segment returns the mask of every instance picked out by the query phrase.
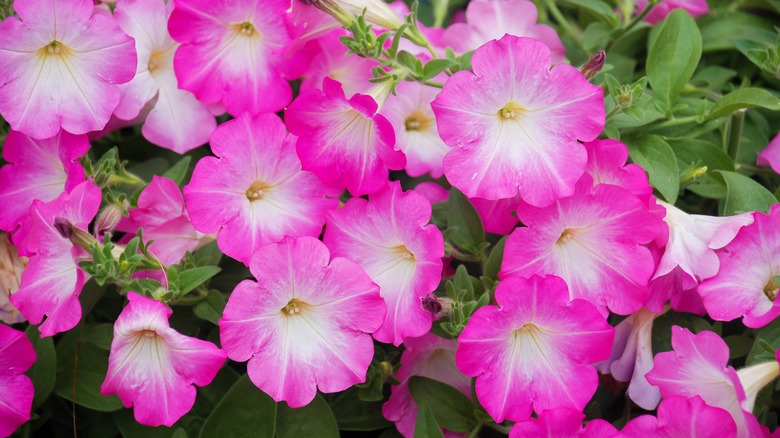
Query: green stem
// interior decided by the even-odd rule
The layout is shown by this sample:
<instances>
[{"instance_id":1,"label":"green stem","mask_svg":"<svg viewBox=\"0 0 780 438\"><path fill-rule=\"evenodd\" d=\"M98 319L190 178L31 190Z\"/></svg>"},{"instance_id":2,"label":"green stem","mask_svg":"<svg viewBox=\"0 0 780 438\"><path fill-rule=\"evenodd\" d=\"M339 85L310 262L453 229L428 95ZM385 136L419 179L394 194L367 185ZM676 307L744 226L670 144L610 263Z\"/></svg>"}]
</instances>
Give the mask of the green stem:
<instances>
[{"instance_id":1,"label":"green stem","mask_svg":"<svg viewBox=\"0 0 780 438\"><path fill-rule=\"evenodd\" d=\"M740 140L744 123L745 115L745 110L739 110L732 115L731 124L727 149L728 154L732 161L736 162L737 155L739 150Z\"/></svg>"},{"instance_id":2,"label":"green stem","mask_svg":"<svg viewBox=\"0 0 780 438\"><path fill-rule=\"evenodd\" d=\"M607 122L609 120L614 116L623 111L623 107L619 105L615 105L615 107L607 113L606 118Z\"/></svg>"},{"instance_id":3,"label":"green stem","mask_svg":"<svg viewBox=\"0 0 780 438\"><path fill-rule=\"evenodd\" d=\"M607 51L623 36L631 30L641 22L650 12L656 5L650 5L638 15L625 27L614 37L610 39L604 50Z\"/></svg>"},{"instance_id":4,"label":"green stem","mask_svg":"<svg viewBox=\"0 0 780 438\"><path fill-rule=\"evenodd\" d=\"M422 84L437 88L443 88L444 84L439 82L427 80L421 82Z\"/></svg>"},{"instance_id":5,"label":"green stem","mask_svg":"<svg viewBox=\"0 0 780 438\"><path fill-rule=\"evenodd\" d=\"M126 171L120 174L111 174L108 180L108 185L118 185L134 187L143 187L147 185L147 182L135 175Z\"/></svg>"},{"instance_id":6,"label":"green stem","mask_svg":"<svg viewBox=\"0 0 780 438\"><path fill-rule=\"evenodd\" d=\"M573 38L579 47L584 49L583 42L583 36L581 32L573 26L571 24L563 15L555 3L555 0L545 0L546 10L547 8L555 20L564 30L567 33Z\"/></svg>"},{"instance_id":7,"label":"green stem","mask_svg":"<svg viewBox=\"0 0 780 438\"><path fill-rule=\"evenodd\" d=\"M694 86L690 84L686 84L682 91L682 94L700 94L714 101L721 99L723 95L714 91L704 88Z\"/></svg>"},{"instance_id":8,"label":"green stem","mask_svg":"<svg viewBox=\"0 0 780 438\"><path fill-rule=\"evenodd\" d=\"M758 167L750 165L738 163L739 164L735 164L735 171L739 172L740 171L745 171L754 173L758 173L768 175L778 175L772 168L766 168Z\"/></svg>"},{"instance_id":9,"label":"green stem","mask_svg":"<svg viewBox=\"0 0 780 438\"><path fill-rule=\"evenodd\" d=\"M466 261L480 262L481 263L483 259L482 254L467 254L460 251L448 243L445 242L445 253L450 255L455 258L459 260Z\"/></svg>"},{"instance_id":10,"label":"green stem","mask_svg":"<svg viewBox=\"0 0 780 438\"><path fill-rule=\"evenodd\" d=\"M474 438L478 436L478 434L482 428L483 425L482 424L478 424L471 430L468 436L468 438Z\"/></svg>"},{"instance_id":11,"label":"green stem","mask_svg":"<svg viewBox=\"0 0 780 438\"><path fill-rule=\"evenodd\" d=\"M659 122L650 123L650 124L630 129L623 131L624 134L634 133L632 132L660 129L677 126L693 123L698 123L700 119L700 116L689 116L683 117L670 119Z\"/></svg>"}]
</instances>

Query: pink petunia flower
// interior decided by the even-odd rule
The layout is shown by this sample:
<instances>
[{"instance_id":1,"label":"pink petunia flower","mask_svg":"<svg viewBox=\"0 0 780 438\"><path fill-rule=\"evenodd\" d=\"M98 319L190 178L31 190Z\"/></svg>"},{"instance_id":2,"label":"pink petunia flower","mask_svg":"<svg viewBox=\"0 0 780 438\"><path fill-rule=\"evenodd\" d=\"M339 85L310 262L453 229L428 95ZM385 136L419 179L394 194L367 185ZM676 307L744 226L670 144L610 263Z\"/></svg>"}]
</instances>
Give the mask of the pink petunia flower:
<instances>
[{"instance_id":1,"label":"pink petunia flower","mask_svg":"<svg viewBox=\"0 0 780 438\"><path fill-rule=\"evenodd\" d=\"M13 129L37 139L45 139L57 135L61 128L73 134L80 134L103 129L119 101L119 92L116 85L130 81L135 73L136 57L133 40L121 31L110 17L95 13L92 0L15 0L14 8L19 17L12 16L0 23L0 77L4 78L0 86L0 113L9 123Z\"/></svg>"},{"instance_id":2,"label":"pink petunia flower","mask_svg":"<svg viewBox=\"0 0 780 438\"><path fill-rule=\"evenodd\" d=\"M457 345L455 341L441 338L428 332L419 338L407 338L404 342L405 349L401 357L401 367L395 376L401 383L391 387L392 392L390 398L382 407L382 411L385 418L395 423L397 429L404 437L409 438L413 437L419 407L415 402L409 389L408 382L412 376L421 376L440 381L454 387L470 397L470 389L471 379L460 372L456 367L455 356Z\"/></svg>"},{"instance_id":3,"label":"pink petunia flower","mask_svg":"<svg viewBox=\"0 0 780 438\"><path fill-rule=\"evenodd\" d=\"M531 418L516 423L510 431L509 438L547 438L551 437L572 438L614 438L622 436L616 428L604 420L596 419L589 421L584 428L582 423L586 416L580 411L566 408L559 408L542 411L537 418Z\"/></svg>"},{"instance_id":4,"label":"pink petunia flower","mask_svg":"<svg viewBox=\"0 0 780 438\"><path fill-rule=\"evenodd\" d=\"M575 184L584 171L587 160L587 150L576 140L591 141L603 130L605 118L602 89L589 83L581 73L570 65L559 65L551 69L551 51L538 40L507 35L497 41L491 41L476 50L472 58L473 73L466 71L457 72L448 79L439 96L432 104L441 138L453 149L444 158L444 172L450 182L468 196L492 199L509 198L519 194L530 205L544 206L573 193Z\"/></svg>"},{"instance_id":5,"label":"pink petunia flower","mask_svg":"<svg viewBox=\"0 0 780 438\"><path fill-rule=\"evenodd\" d=\"M176 184L169 179L154 175L149 185L143 190L138 198L137 208L129 210L129 217L122 219L117 226L117 230L135 234L139 228L143 229L144 242L153 241L148 249L165 265L177 264L188 251L192 252L205 243L213 239L197 231L193 226L188 215L181 192Z\"/></svg>"},{"instance_id":6,"label":"pink petunia flower","mask_svg":"<svg viewBox=\"0 0 780 438\"><path fill-rule=\"evenodd\" d=\"M333 30L316 41L317 53L304 73L300 88L300 93L313 89L321 89L323 78L328 77L342 84L345 94L350 95L357 93L366 93L374 85L368 81L373 77L372 69L380 64L376 61L356 56L347 55L348 49L338 38L348 34L345 30Z\"/></svg>"},{"instance_id":7,"label":"pink petunia flower","mask_svg":"<svg viewBox=\"0 0 780 438\"><path fill-rule=\"evenodd\" d=\"M620 436L628 438L641 438L650 437L667 438L692 437L733 438L737 436L737 429L734 421L726 410L706 404L701 397L695 396L691 398L676 396L667 398L659 406L657 416L645 415L630 420L623 429Z\"/></svg>"},{"instance_id":8,"label":"pink petunia flower","mask_svg":"<svg viewBox=\"0 0 780 438\"><path fill-rule=\"evenodd\" d=\"M23 374L33 365L37 358L31 342L23 332L15 330L5 325L0 324L0 437L8 437L21 425L30 419L32 405L34 394L34 389L31 379Z\"/></svg>"},{"instance_id":9,"label":"pink petunia flower","mask_svg":"<svg viewBox=\"0 0 780 438\"><path fill-rule=\"evenodd\" d=\"M387 313L383 324L374 334L374 339L399 346L406 338L421 336L429 331L434 317L422 307L421 300L434 290L440 283L444 250L444 241L441 233L435 225L429 225L431 214L431 204L422 196L413 191L403 192L399 182L392 182L380 191L370 196L368 201L361 198L352 198L341 209L328 212L326 218L326 229L323 241L331 251L334 257L344 257L357 263L380 288L380 293L387 307Z\"/></svg>"},{"instance_id":10,"label":"pink petunia flower","mask_svg":"<svg viewBox=\"0 0 780 438\"><path fill-rule=\"evenodd\" d=\"M594 306L583 300L570 300L566 285L561 279L553 276L524 278L512 276L500 282L495 292L495 298L499 307L487 306L476 310L458 340L459 346L456 356L457 366L466 375L476 377L476 394L481 404L498 424L504 420L521 421L528 419L533 411L540 413L548 409L566 408L582 410L593 395L598 385L598 375L592 364L609 358L615 331Z\"/></svg>"},{"instance_id":11,"label":"pink petunia flower","mask_svg":"<svg viewBox=\"0 0 780 438\"><path fill-rule=\"evenodd\" d=\"M470 201L479 214L484 226L486 232L502 235L506 235L512 232L519 221L515 213L517 207L521 200L519 195L511 198L492 200L481 198L470 198Z\"/></svg>"},{"instance_id":12,"label":"pink petunia flower","mask_svg":"<svg viewBox=\"0 0 780 438\"><path fill-rule=\"evenodd\" d=\"M299 136L296 146L303 168L316 174L323 182L339 189L346 188L354 197L376 192L386 185L390 169L399 170L404 168L406 161L403 153L394 149L395 139L393 128L386 118L377 112L389 94L390 80L371 88L374 95L357 94L347 99L339 83L329 78L324 78L321 90L313 89L299 95L285 111L285 121L290 132Z\"/></svg>"},{"instance_id":13,"label":"pink petunia flower","mask_svg":"<svg viewBox=\"0 0 780 438\"><path fill-rule=\"evenodd\" d=\"M278 402L284 400L293 408L305 406L315 397L317 390L327 393L341 391L366 380L366 372L375 352L371 335L382 323L386 311L377 286L355 263L340 257L331 258L326 246L314 237L286 238L279 243L265 246L254 252L249 268L258 281L245 280L238 284L229 299L219 323L222 344L231 359L239 362L248 361L247 370L252 382Z\"/></svg>"},{"instance_id":14,"label":"pink petunia flower","mask_svg":"<svg viewBox=\"0 0 780 438\"><path fill-rule=\"evenodd\" d=\"M576 185L595 186L602 184L609 184L619 186L627 190L643 201L649 202L653 190L649 183L646 171L636 164L626 164L628 157L628 148L620 141L609 139L604 139L584 143L588 156L585 172Z\"/></svg>"},{"instance_id":15,"label":"pink petunia flower","mask_svg":"<svg viewBox=\"0 0 780 438\"><path fill-rule=\"evenodd\" d=\"M138 62L135 77L129 83L120 85L121 99L113 114L124 120L131 120L137 117L146 104L152 103L152 108L145 120L142 130L143 136L152 143L179 153L184 153L207 142L211 133L216 128L216 122L206 104L198 101L192 93L178 88L178 84L174 70L174 54L179 44L171 38L168 32L168 19L174 6L174 1L166 4L164 0L124 0L119 2L115 10L116 21L123 31L134 38L138 57Z\"/></svg>"},{"instance_id":16,"label":"pink petunia flower","mask_svg":"<svg viewBox=\"0 0 780 438\"><path fill-rule=\"evenodd\" d=\"M647 23L656 24L663 20L675 9L683 9L690 14L693 18L697 18L709 12L709 7L706 0L661 0L650 12L644 19ZM636 5L635 14L641 13L648 5L648 0L636 0Z\"/></svg>"},{"instance_id":17,"label":"pink petunia flower","mask_svg":"<svg viewBox=\"0 0 780 438\"><path fill-rule=\"evenodd\" d=\"M85 230L97 213L102 198L100 189L94 185L91 179L78 185L69 193L64 193L50 203L34 202L30 210L29 217L15 237L24 236L25 251L31 254L29 262L23 274L19 290L9 299L31 324L40 324L46 314L46 319L39 327L41 335L45 337L69 330L79 322L82 312L78 297L86 280L86 275L77 264L87 256L86 251L76 246L55 227L56 221L64 219L80 230Z\"/></svg>"},{"instance_id":18,"label":"pink petunia flower","mask_svg":"<svg viewBox=\"0 0 780 438\"><path fill-rule=\"evenodd\" d=\"M536 24L538 15L537 6L530 0L474 0L469 3L465 14L467 23L454 23L445 31L440 45L452 47L456 53L464 53L478 48L489 41L500 39L506 34L518 37L529 37L539 40L547 46L552 53L552 62L560 63L566 60L565 54L566 50L555 30L546 24Z\"/></svg>"},{"instance_id":19,"label":"pink petunia flower","mask_svg":"<svg viewBox=\"0 0 780 438\"><path fill-rule=\"evenodd\" d=\"M655 267L652 255L645 245L654 239L662 224L658 217L649 212L645 204L623 188L607 184L599 184L590 193L579 190L572 196L560 199L550 207L538 208L521 202L517 211L519 218L526 226L514 230L507 240L500 276L521 275L526 277L550 274L559 276L566 281L572 297L588 300L606 314L608 309L619 314L630 314L640 309L648 296L648 282Z\"/></svg>"},{"instance_id":20,"label":"pink petunia flower","mask_svg":"<svg viewBox=\"0 0 780 438\"><path fill-rule=\"evenodd\" d=\"M20 286L21 278L24 271L29 261L27 257L19 256L17 248L9 241L9 237L4 233L0 232L0 321L9 324L14 324L25 321L25 319L18 310L9 300L10 296L17 292Z\"/></svg>"},{"instance_id":21,"label":"pink petunia flower","mask_svg":"<svg viewBox=\"0 0 780 438\"><path fill-rule=\"evenodd\" d=\"M776 173L780 174L780 131L769 143L765 149L758 153L756 165L760 166L771 166Z\"/></svg>"},{"instance_id":22,"label":"pink petunia flower","mask_svg":"<svg viewBox=\"0 0 780 438\"><path fill-rule=\"evenodd\" d=\"M754 408L757 395L765 386L773 382L780 374L780 349L775 354L775 360L766 361L743 368L737 371L737 375L745 393L745 398L741 403L741 407L747 412L752 412Z\"/></svg>"},{"instance_id":23,"label":"pink petunia flower","mask_svg":"<svg viewBox=\"0 0 780 438\"><path fill-rule=\"evenodd\" d=\"M210 342L183 335L171 328L168 321L172 312L164 303L129 291L128 296L129 303L118 317L114 325L107 375L99 391L104 395L118 395L125 407L134 406L134 417L138 423L149 426L171 426L193 407L196 396L196 388L192 385L203 386L210 384L225 361L226 353Z\"/></svg>"},{"instance_id":24,"label":"pink petunia flower","mask_svg":"<svg viewBox=\"0 0 780 438\"><path fill-rule=\"evenodd\" d=\"M254 250L264 245L280 241L285 236L319 236L326 211L336 207L339 200L326 198L325 194L334 195L313 173L303 171L294 149L295 137L288 134L281 120L274 114L251 116L245 114L218 127L212 135L210 145L216 157L204 157L196 165L190 183L184 187L184 194L190 218L195 229L203 233L218 233L217 242L224 253L248 265Z\"/></svg>"},{"instance_id":25,"label":"pink petunia flower","mask_svg":"<svg viewBox=\"0 0 780 438\"><path fill-rule=\"evenodd\" d=\"M239 0L178 0L168 22L168 28L172 37L182 45L175 50L174 67L179 87L192 92L201 102L212 103L221 102L230 114L276 112L288 104L292 96L290 85L281 75L284 59L277 55L291 39L285 21L286 10L290 7L290 0L265 0L261 1Z\"/></svg>"},{"instance_id":26,"label":"pink petunia flower","mask_svg":"<svg viewBox=\"0 0 780 438\"><path fill-rule=\"evenodd\" d=\"M780 287L772 277L780 274L780 205L776 204L772 206L769 214L753 213L753 223L740 229L732 241L716 252L721 267L716 275L700 284L698 289L708 314L715 320L728 321L744 315L743 322L747 327L755 328L764 326L780 315L780 302L776 301Z\"/></svg>"},{"instance_id":27,"label":"pink petunia flower","mask_svg":"<svg viewBox=\"0 0 780 438\"><path fill-rule=\"evenodd\" d=\"M53 201L64 192L71 190L85 179L84 169L77 159L86 153L89 148L89 142L86 136L76 136L63 131L51 138L43 140L36 140L19 132L11 130L8 134L3 146L3 157L9 164L0 167L0 206L0 230L13 231L26 215L34 200L45 202Z\"/></svg>"}]
</instances>

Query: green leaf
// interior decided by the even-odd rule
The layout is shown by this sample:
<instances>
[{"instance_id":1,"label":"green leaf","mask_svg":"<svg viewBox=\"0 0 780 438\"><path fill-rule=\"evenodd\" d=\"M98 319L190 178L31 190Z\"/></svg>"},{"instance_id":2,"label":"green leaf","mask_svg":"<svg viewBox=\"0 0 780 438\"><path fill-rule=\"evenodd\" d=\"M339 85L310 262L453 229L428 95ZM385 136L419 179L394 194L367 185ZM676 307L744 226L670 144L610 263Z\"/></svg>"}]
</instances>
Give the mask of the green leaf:
<instances>
[{"instance_id":1,"label":"green leaf","mask_svg":"<svg viewBox=\"0 0 780 438\"><path fill-rule=\"evenodd\" d=\"M444 438L444 436L434 417L433 413L427 403L419 405L417 418L415 423L414 436L416 438Z\"/></svg>"},{"instance_id":2,"label":"green leaf","mask_svg":"<svg viewBox=\"0 0 780 438\"><path fill-rule=\"evenodd\" d=\"M48 398L54 387L56 380L57 363L56 354L52 337L41 338L37 327L30 325L25 332L26 335L31 342L36 354L36 361L26 374L32 380L34 387L33 409L39 406Z\"/></svg>"},{"instance_id":3,"label":"green leaf","mask_svg":"<svg viewBox=\"0 0 780 438\"><path fill-rule=\"evenodd\" d=\"M422 79L427 80L431 79L435 77L457 63L453 61L448 59L433 59L425 64L423 71L423 75Z\"/></svg>"},{"instance_id":4,"label":"green leaf","mask_svg":"<svg viewBox=\"0 0 780 438\"><path fill-rule=\"evenodd\" d=\"M774 322L756 331L756 339L748 356L745 363L748 366L763 362L776 360L775 355L775 351L780 348L780 320L775 320Z\"/></svg>"},{"instance_id":5,"label":"green leaf","mask_svg":"<svg viewBox=\"0 0 780 438\"><path fill-rule=\"evenodd\" d=\"M131 409L124 409L111 414L114 423L120 432L123 438L171 438L175 432L173 428L169 428L164 426L154 427L145 426L138 423L135 419Z\"/></svg>"},{"instance_id":6,"label":"green leaf","mask_svg":"<svg viewBox=\"0 0 780 438\"><path fill-rule=\"evenodd\" d=\"M226 303L225 299L221 292L214 289L210 289L205 299L196 305L193 309L194 314L200 318L209 321L218 326L218 321L222 316Z\"/></svg>"},{"instance_id":7,"label":"green leaf","mask_svg":"<svg viewBox=\"0 0 780 438\"><path fill-rule=\"evenodd\" d=\"M457 247L474 253L484 240L484 228L480 217L476 210L465 195L453 187L450 191L450 195L448 203L448 228L452 231L450 235L452 241Z\"/></svg>"},{"instance_id":8,"label":"green leaf","mask_svg":"<svg viewBox=\"0 0 780 438\"><path fill-rule=\"evenodd\" d=\"M618 16L615 12L614 8L607 3L599 0L563 0L559 2L564 5L579 7L584 9L592 13L600 20L614 28L618 25L619 20Z\"/></svg>"},{"instance_id":9,"label":"green leaf","mask_svg":"<svg viewBox=\"0 0 780 438\"><path fill-rule=\"evenodd\" d=\"M680 182L677 161L673 150L661 137L654 135L625 139L632 160L647 171L651 185L656 188L667 201L672 204L676 201L679 191Z\"/></svg>"},{"instance_id":10,"label":"green leaf","mask_svg":"<svg viewBox=\"0 0 780 438\"><path fill-rule=\"evenodd\" d=\"M725 337L724 340L729 348L730 353L729 357L732 359L738 358L747 355L751 350L753 345L753 341L751 338L744 336L734 335Z\"/></svg>"},{"instance_id":11,"label":"green leaf","mask_svg":"<svg viewBox=\"0 0 780 438\"><path fill-rule=\"evenodd\" d=\"M330 408L320 395L318 394L311 403L306 406L295 409L291 408L284 403L278 404L277 421L277 438L315 437L322 438L339 438L339 433L338 424Z\"/></svg>"},{"instance_id":12,"label":"green leaf","mask_svg":"<svg viewBox=\"0 0 780 438\"><path fill-rule=\"evenodd\" d=\"M392 426L392 423L385 419L382 413L382 406L384 402L363 402L358 397L358 389L353 387L346 391L337 395L331 400L329 404L332 411L337 420L338 424L340 430L363 431L369 431L383 429Z\"/></svg>"},{"instance_id":13,"label":"green leaf","mask_svg":"<svg viewBox=\"0 0 780 438\"><path fill-rule=\"evenodd\" d=\"M715 103L708 114L704 118L708 120L728 115L738 110L746 108L764 108L775 111L780 111L780 98L766 90L758 88L751 88L749 87L736 90L726 95Z\"/></svg>"},{"instance_id":14,"label":"green leaf","mask_svg":"<svg viewBox=\"0 0 780 438\"><path fill-rule=\"evenodd\" d=\"M189 167L191 160L191 156L185 156L176 163L176 164L166 171L163 175L163 177L170 179L178 185L181 186L188 173Z\"/></svg>"},{"instance_id":15,"label":"green leaf","mask_svg":"<svg viewBox=\"0 0 780 438\"><path fill-rule=\"evenodd\" d=\"M222 437L243 438L273 438L275 433L276 425L277 404L272 399L253 384L246 374L235 383L210 414L203 425L199 437L204 438Z\"/></svg>"},{"instance_id":16,"label":"green leaf","mask_svg":"<svg viewBox=\"0 0 780 438\"><path fill-rule=\"evenodd\" d=\"M221 271L221 268L214 266L201 266L203 267L198 267L179 272L179 285L180 295L184 295L191 291Z\"/></svg>"},{"instance_id":17,"label":"green leaf","mask_svg":"<svg viewBox=\"0 0 780 438\"><path fill-rule=\"evenodd\" d=\"M695 139L675 140L670 138L667 142L673 150L678 159L686 166L707 166L709 171L720 170L734 170L734 166L732 161L722 148L710 142L703 140Z\"/></svg>"},{"instance_id":18,"label":"green leaf","mask_svg":"<svg viewBox=\"0 0 780 438\"><path fill-rule=\"evenodd\" d=\"M695 21L684 9L674 9L661 24L657 34L648 51L647 64L647 73L650 84L661 107L667 114L671 113L675 101L680 92L692 76L698 64L702 50L702 39Z\"/></svg>"},{"instance_id":19,"label":"green leaf","mask_svg":"<svg viewBox=\"0 0 780 438\"><path fill-rule=\"evenodd\" d=\"M485 264L483 275L493 279L497 279L502 265L503 259L504 247L508 236L503 236L493 248L490 253Z\"/></svg>"},{"instance_id":20,"label":"green leaf","mask_svg":"<svg viewBox=\"0 0 780 438\"><path fill-rule=\"evenodd\" d=\"M474 406L467 396L451 386L435 380L413 375L409 380L409 388L415 401L418 405L427 404L430 408L438 424L444 428L456 432L468 432L475 426Z\"/></svg>"},{"instance_id":21,"label":"green leaf","mask_svg":"<svg viewBox=\"0 0 780 438\"><path fill-rule=\"evenodd\" d=\"M771 192L757 182L746 176L734 172L726 171L718 171L725 181L727 188L727 193L725 201L723 202L720 214L726 216L744 213L753 211L768 212L771 205L777 203L777 200Z\"/></svg>"},{"instance_id":22,"label":"green leaf","mask_svg":"<svg viewBox=\"0 0 780 438\"><path fill-rule=\"evenodd\" d=\"M109 323L104 323L90 326L84 330L83 336L81 338L81 342L89 342L104 350L109 350L113 339L113 325Z\"/></svg>"}]
</instances>

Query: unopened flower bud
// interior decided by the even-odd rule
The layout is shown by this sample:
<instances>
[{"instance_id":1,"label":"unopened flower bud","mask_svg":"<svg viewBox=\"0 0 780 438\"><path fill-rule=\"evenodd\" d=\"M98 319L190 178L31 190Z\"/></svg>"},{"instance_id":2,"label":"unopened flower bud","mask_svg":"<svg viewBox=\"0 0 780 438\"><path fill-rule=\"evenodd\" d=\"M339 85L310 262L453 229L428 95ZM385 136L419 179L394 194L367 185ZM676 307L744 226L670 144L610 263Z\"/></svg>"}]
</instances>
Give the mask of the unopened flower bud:
<instances>
[{"instance_id":1,"label":"unopened flower bud","mask_svg":"<svg viewBox=\"0 0 780 438\"><path fill-rule=\"evenodd\" d=\"M421 298L421 304L424 310L428 311L430 313L437 319L449 315L452 308L452 302L449 298L443 297L438 297L432 294L428 295L428 296Z\"/></svg>"},{"instance_id":2,"label":"unopened flower bud","mask_svg":"<svg viewBox=\"0 0 780 438\"><path fill-rule=\"evenodd\" d=\"M102 240L106 233L112 232L121 219L124 212L123 208L114 204L110 204L102 210L98 215L95 227L95 235Z\"/></svg>"},{"instance_id":3,"label":"unopened flower bud","mask_svg":"<svg viewBox=\"0 0 780 438\"><path fill-rule=\"evenodd\" d=\"M391 30L395 30L404 24L399 17L390 9L384 1L380 0L299 0L304 4L316 7L332 16L345 27L349 27L352 23L355 15L359 15L363 14L366 22L376 25L384 29Z\"/></svg>"},{"instance_id":4,"label":"unopened flower bud","mask_svg":"<svg viewBox=\"0 0 780 438\"><path fill-rule=\"evenodd\" d=\"M379 368L383 378L385 379L390 377L393 375L394 371L392 363L388 361L381 361L379 364Z\"/></svg>"},{"instance_id":5,"label":"unopened flower bud","mask_svg":"<svg viewBox=\"0 0 780 438\"><path fill-rule=\"evenodd\" d=\"M581 68L581 73L589 80L593 78L603 67L605 63L606 58L606 54L604 50L600 50L590 57L590 58Z\"/></svg>"},{"instance_id":6,"label":"unopened flower bud","mask_svg":"<svg viewBox=\"0 0 780 438\"><path fill-rule=\"evenodd\" d=\"M55 217L54 228L59 232L62 237L71 241L75 245L86 250L89 250L91 246L98 241L88 233L78 228L65 218Z\"/></svg>"}]
</instances>

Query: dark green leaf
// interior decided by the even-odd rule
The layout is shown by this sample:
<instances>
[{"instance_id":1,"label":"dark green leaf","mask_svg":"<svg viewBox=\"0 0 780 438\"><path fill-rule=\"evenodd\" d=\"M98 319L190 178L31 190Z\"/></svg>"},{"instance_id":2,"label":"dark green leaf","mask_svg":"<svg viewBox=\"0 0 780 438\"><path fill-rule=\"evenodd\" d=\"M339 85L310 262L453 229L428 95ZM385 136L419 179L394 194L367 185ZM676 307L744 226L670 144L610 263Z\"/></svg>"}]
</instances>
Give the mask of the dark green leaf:
<instances>
[{"instance_id":1,"label":"dark green leaf","mask_svg":"<svg viewBox=\"0 0 780 438\"><path fill-rule=\"evenodd\" d=\"M214 266L201 266L203 267L198 267L179 272L179 283L180 295L184 295L191 291L221 271L221 268Z\"/></svg>"},{"instance_id":2,"label":"dark green leaf","mask_svg":"<svg viewBox=\"0 0 780 438\"><path fill-rule=\"evenodd\" d=\"M89 342L105 350L109 350L113 339L113 325L109 323L105 323L89 326L84 331L81 342Z\"/></svg>"},{"instance_id":3,"label":"dark green leaf","mask_svg":"<svg viewBox=\"0 0 780 438\"><path fill-rule=\"evenodd\" d=\"M679 193L680 182L677 161L673 149L660 137L655 135L626 139L626 141L632 160L647 171L651 185L657 189L669 203L674 203Z\"/></svg>"},{"instance_id":4,"label":"dark green leaf","mask_svg":"<svg viewBox=\"0 0 780 438\"><path fill-rule=\"evenodd\" d=\"M181 159L173 166L163 174L163 177L170 179L178 185L181 186L188 172L191 160L191 156L185 156Z\"/></svg>"},{"instance_id":5,"label":"dark green leaf","mask_svg":"<svg viewBox=\"0 0 780 438\"><path fill-rule=\"evenodd\" d=\"M41 338L37 327L30 325L25 332L28 338L31 342L36 353L36 360L32 367L26 372L27 376L32 380L34 387L34 391L33 408L40 406L48 397L54 387L56 379L57 363L56 353L53 341L51 337Z\"/></svg>"},{"instance_id":6,"label":"dark green leaf","mask_svg":"<svg viewBox=\"0 0 780 438\"><path fill-rule=\"evenodd\" d=\"M721 215L726 216L744 213L754 211L768 212L771 205L778 202L773 194L760 184L748 177L735 172L723 171L718 171L725 181L727 188L727 195L725 200L722 205Z\"/></svg>"},{"instance_id":7,"label":"dark green leaf","mask_svg":"<svg viewBox=\"0 0 780 438\"><path fill-rule=\"evenodd\" d=\"M721 147L707 141L696 139L675 140L671 139L667 142L673 150L679 161L683 163L685 167L690 166L707 166L709 171L720 170L734 170L733 162L731 160Z\"/></svg>"},{"instance_id":8,"label":"dark green leaf","mask_svg":"<svg viewBox=\"0 0 780 438\"><path fill-rule=\"evenodd\" d=\"M459 248L469 251L474 252L479 245L484 241L484 228L480 217L476 210L465 195L455 188L451 188L448 206L448 228L453 231L450 235L452 242Z\"/></svg>"},{"instance_id":9,"label":"dark green leaf","mask_svg":"<svg viewBox=\"0 0 780 438\"><path fill-rule=\"evenodd\" d=\"M409 379L409 388L417 405L428 404L438 424L446 429L456 432L468 432L475 426L474 411L474 406L467 396L456 389L442 382L418 376L414 376Z\"/></svg>"},{"instance_id":10,"label":"dark green leaf","mask_svg":"<svg viewBox=\"0 0 780 438\"><path fill-rule=\"evenodd\" d=\"M753 346L753 341L750 337L735 335L725 337L724 340L729 348L730 353L729 357L732 359L738 358L747 355L751 350Z\"/></svg>"},{"instance_id":11,"label":"dark green leaf","mask_svg":"<svg viewBox=\"0 0 780 438\"><path fill-rule=\"evenodd\" d=\"M445 438L440 428L435 419L430 407L427 403L419 405L415 426L414 435L415 438Z\"/></svg>"},{"instance_id":12,"label":"dark green leaf","mask_svg":"<svg viewBox=\"0 0 780 438\"><path fill-rule=\"evenodd\" d=\"M273 438L275 433L277 404L273 400L254 385L246 374L235 383L214 409L205 422L200 433L200 438L228 437L237 438Z\"/></svg>"},{"instance_id":13,"label":"dark green leaf","mask_svg":"<svg viewBox=\"0 0 780 438\"><path fill-rule=\"evenodd\" d=\"M123 438L172 438L174 433L174 429L163 426L157 427L148 427L140 424L135 420L132 409L124 409L113 413L112 412L111 416L116 426L120 432Z\"/></svg>"},{"instance_id":14,"label":"dark green leaf","mask_svg":"<svg viewBox=\"0 0 780 438\"><path fill-rule=\"evenodd\" d=\"M337 420L338 424L340 430L367 431L382 429L393 425L385 419L382 413L382 408L383 402L362 402L357 396L357 388L352 388L339 394L329 402L330 407Z\"/></svg>"},{"instance_id":15,"label":"dark green leaf","mask_svg":"<svg viewBox=\"0 0 780 438\"><path fill-rule=\"evenodd\" d=\"M330 408L320 395L318 394L309 405L295 409L288 407L285 402L278 405L277 420L277 438L317 437L320 438L339 438L339 433L338 424Z\"/></svg>"},{"instance_id":16,"label":"dark green leaf","mask_svg":"<svg viewBox=\"0 0 780 438\"><path fill-rule=\"evenodd\" d=\"M493 279L497 279L502 265L503 259L504 247L506 242L507 236L504 236L492 249L485 263L483 275Z\"/></svg>"},{"instance_id":17,"label":"dark green leaf","mask_svg":"<svg viewBox=\"0 0 780 438\"><path fill-rule=\"evenodd\" d=\"M776 360L775 355L775 351L780 348L780 320L774 320L776 321L756 331L756 338L751 350L746 360L746 365L752 365L763 362Z\"/></svg>"},{"instance_id":18,"label":"dark green leaf","mask_svg":"<svg viewBox=\"0 0 780 438\"><path fill-rule=\"evenodd\" d=\"M222 293L214 289L210 289L205 299L196 305L193 309L194 314L200 318L211 322L216 325L221 317L225 307L226 301Z\"/></svg>"},{"instance_id":19,"label":"dark green leaf","mask_svg":"<svg viewBox=\"0 0 780 438\"><path fill-rule=\"evenodd\" d=\"M775 111L780 111L780 99L773 94L766 90L758 88L743 88L734 91L726 95L715 103L710 111L706 116L707 120L728 115L740 109L757 107L769 109Z\"/></svg>"},{"instance_id":20,"label":"dark green leaf","mask_svg":"<svg viewBox=\"0 0 780 438\"><path fill-rule=\"evenodd\" d=\"M74 401L80 405L97 411L108 412L122 408L122 404L117 396L105 396L100 393L100 387L105 379L108 368L108 351L88 342L79 342L79 337L81 333L80 326L77 327L64 335L56 345L57 363L57 377L54 391L60 396L68 400ZM74 367L76 371L74 376Z\"/></svg>"},{"instance_id":21,"label":"dark green leaf","mask_svg":"<svg viewBox=\"0 0 780 438\"><path fill-rule=\"evenodd\" d=\"M427 80L432 79L452 66L456 64L453 60L441 59L434 59L426 63L423 70L423 75L422 79Z\"/></svg>"}]
</instances>

